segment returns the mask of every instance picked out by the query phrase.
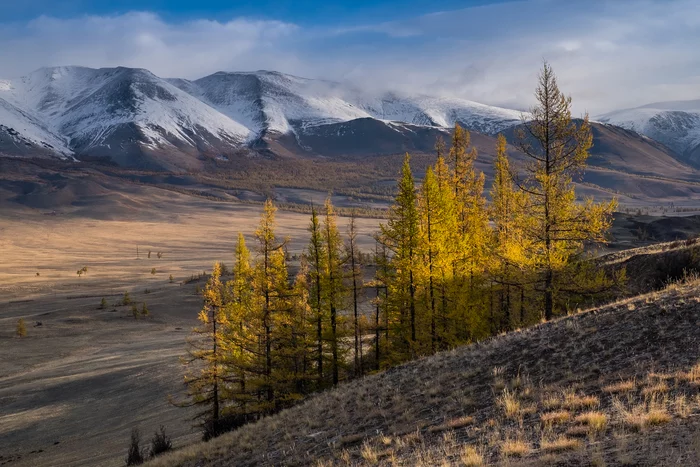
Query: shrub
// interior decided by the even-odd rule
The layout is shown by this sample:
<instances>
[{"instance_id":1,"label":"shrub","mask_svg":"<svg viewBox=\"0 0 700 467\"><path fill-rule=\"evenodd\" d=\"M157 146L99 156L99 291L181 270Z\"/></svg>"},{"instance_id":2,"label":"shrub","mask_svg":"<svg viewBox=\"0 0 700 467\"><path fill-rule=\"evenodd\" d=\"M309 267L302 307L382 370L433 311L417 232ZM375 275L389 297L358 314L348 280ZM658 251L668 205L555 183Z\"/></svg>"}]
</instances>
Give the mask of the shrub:
<instances>
[{"instance_id":1,"label":"shrub","mask_svg":"<svg viewBox=\"0 0 700 467\"><path fill-rule=\"evenodd\" d=\"M151 270L151 274L154 275L156 274L156 268L152 268Z\"/></svg>"},{"instance_id":2,"label":"shrub","mask_svg":"<svg viewBox=\"0 0 700 467\"><path fill-rule=\"evenodd\" d=\"M126 460L126 465L128 466L139 465L143 463L145 459L144 453L140 446L140 434L138 429L134 428L131 433L130 443Z\"/></svg>"},{"instance_id":3,"label":"shrub","mask_svg":"<svg viewBox=\"0 0 700 467\"><path fill-rule=\"evenodd\" d=\"M169 283L173 283L174 281L174 279L171 273L169 276Z\"/></svg>"},{"instance_id":4,"label":"shrub","mask_svg":"<svg viewBox=\"0 0 700 467\"><path fill-rule=\"evenodd\" d=\"M100 304L98 308L99 309L105 309L107 306L107 302L105 298L103 297L101 300Z\"/></svg>"},{"instance_id":5,"label":"shrub","mask_svg":"<svg viewBox=\"0 0 700 467\"><path fill-rule=\"evenodd\" d=\"M154 457L158 455L171 450L172 448L172 442L171 437L167 435L165 429L163 425L161 425L158 431L155 432L153 437L151 441L150 456Z\"/></svg>"},{"instance_id":6,"label":"shrub","mask_svg":"<svg viewBox=\"0 0 700 467\"><path fill-rule=\"evenodd\" d=\"M133 304L132 307L131 312L132 310L132 314L134 317L134 319L137 319L138 317L139 312L137 307L136 304Z\"/></svg>"},{"instance_id":7,"label":"shrub","mask_svg":"<svg viewBox=\"0 0 700 467\"><path fill-rule=\"evenodd\" d=\"M20 318L17 323L16 332L17 336L20 337L25 337L27 334L26 326L24 320L25 319Z\"/></svg>"},{"instance_id":8,"label":"shrub","mask_svg":"<svg viewBox=\"0 0 700 467\"><path fill-rule=\"evenodd\" d=\"M143 316L147 316L149 315L149 311L145 302L142 305L141 313Z\"/></svg>"},{"instance_id":9,"label":"shrub","mask_svg":"<svg viewBox=\"0 0 700 467\"><path fill-rule=\"evenodd\" d=\"M122 304L125 306L130 304L131 303L131 299L128 291L127 290L124 294L122 301Z\"/></svg>"}]
</instances>

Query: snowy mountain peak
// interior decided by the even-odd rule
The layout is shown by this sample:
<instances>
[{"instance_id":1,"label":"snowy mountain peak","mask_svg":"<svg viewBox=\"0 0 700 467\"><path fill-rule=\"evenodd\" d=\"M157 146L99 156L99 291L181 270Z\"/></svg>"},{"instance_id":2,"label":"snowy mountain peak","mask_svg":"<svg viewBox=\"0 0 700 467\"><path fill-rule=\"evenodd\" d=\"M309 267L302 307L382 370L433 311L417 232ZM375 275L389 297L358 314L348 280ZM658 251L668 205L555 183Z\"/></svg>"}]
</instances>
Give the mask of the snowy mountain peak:
<instances>
[{"instance_id":1,"label":"snowy mountain peak","mask_svg":"<svg viewBox=\"0 0 700 467\"><path fill-rule=\"evenodd\" d=\"M144 69L122 67L94 69L76 66L42 68L18 79L0 81L0 98L4 104L0 122L10 122L31 140L83 156L107 157L118 163L127 165L169 167L166 157L176 158L175 167L200 155L217 155L241 149L266 139L290 136L299 143L300 150L315 152L300 142L306 135L326 134L320 127L369 119L393 127L405 124L442 129L458 123L471 130L493 134L520 122L520 112L479 104L465 99L366 92L349 84L304 78L269 70L249 72L220 72L195 80L161 78ZM343 127L344 135L351 137L353 130L352 125ZM156 165L150 163L150 154L160 154Z\"/></svg>"},{"instance_id":2,"label":"snowy mountain peak","mask_svg":"<svg viewBox=\"0 0 700 467\"><path fill-rule=\"evenodd\" d=\"M596 117L596 120L629 129L654 139L666 145L682 158L696 165L700 163L700 100L690 100L686 101L673 101L652 103L640 107L615 111Z\"/></svg>"}]
</instances>

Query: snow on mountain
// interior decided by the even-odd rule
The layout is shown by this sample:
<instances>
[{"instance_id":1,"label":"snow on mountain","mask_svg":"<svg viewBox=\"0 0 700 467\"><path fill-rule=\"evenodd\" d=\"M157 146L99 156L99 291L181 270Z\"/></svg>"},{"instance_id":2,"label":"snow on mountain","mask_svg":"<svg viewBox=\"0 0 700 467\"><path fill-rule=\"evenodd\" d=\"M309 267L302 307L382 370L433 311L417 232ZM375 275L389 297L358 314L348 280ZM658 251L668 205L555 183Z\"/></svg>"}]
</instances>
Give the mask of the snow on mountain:
<instances>
[{"instance_id":1,"label":"snow on mountain","mask_svg":"<svg viewBox=\"0 0 700 467\"><path fill-rule=\"evenodd\" d=\"M335 154L342 153L342 148L333 148L332 134L319 127L342 124L347 138L337 140L338 145L347 144L348 138L369 132L378 137L384 134L382 127L407 135L400 125L444 129L458 123L474 131L493 134L520 122L520 112L485 105L461 99L368 92L349 85L328 81L307 79L270 71L246 72L220 72L192 81L181 79L162 79L143 69L118 68L53 67L40 69L20 79L0 81L0 125L22 127L28 138L55 148L61 154L72 151L80 157L106 157L120 164L143 167L169 167L166 157L179 158L174 166L191 166L200 155L218 156L276 139L297 146L291 151L320 152L302 141L318 141L319 135L324 135L323 149ZM433 138L431 132L422 132L425 138ZM366 119L374 120L379 126L367 124ZM158 161L146 160L157 156Z\"/></svg>"},{"instance_id":2,"label":"snow on mountain","mask_svg":"<svg viewBox=\"0 0 700 467\"><path fill-rule=\"evenodd\" d=\"M438 98L427 96L411 96L392 93L372 94L351 86L323 80L313 80L267 71L248 73L231 73L219 72L192 82L183 80L170 80L173 84L203 100L231 118L239 121L255 132L271 131L281 133L293 132L316 126L345 122L362 118L368 118L426 126L453 127L457 122L472 130L493 134L520 122L520 112L481 104L458 98Z\"/></svg>"},{"instance_id":3,"label":"snow on mountain","mask_svg":"<svg viewBox=\"0 0 700 467\"><path fill-rule=\"evenodd\" d=\"M127 126L131 126L142 139L141 146L152 149L164 149L186 144L194 148L211 143L211 139L219 139L235 145L248 138L249 130L237 122L230 119L164 80L143 69L117 68L94 69L79 67L42 68L18 80L6 82L0 89L0 96L23 108L36 119L46 122L51 130L66 136L77 152L86 153L108 149L115 143L119 144L119 133ZM198 138L203 132L206 138Z\"/></svg>"},{"instance_id":4,"label":"snow on mountain","mask_svg":"<svg viewBox=\"0 0 700 467\"><path fill-rule=\"evenodd\" d=\"M39 121L19 108L0 98L0 154L13 155L38 150L41 154L52 155L61 158L68 158L72 152L69 149L65 140L47 128Z\"/></svg>"},{"instance_id":5,"label":"snow on mountain","mask_svg":"<svg viewBox=\"0 0 700 467\"><path fill-rule=\"evenodd\" d=\"M667 146L687 161L696 164L700 164L700 99L690 101L676 101L655 103L636 108L615 111L596 117L597 121L622 127L636 132L658 141Z\"/></svg>"}]
</instances>

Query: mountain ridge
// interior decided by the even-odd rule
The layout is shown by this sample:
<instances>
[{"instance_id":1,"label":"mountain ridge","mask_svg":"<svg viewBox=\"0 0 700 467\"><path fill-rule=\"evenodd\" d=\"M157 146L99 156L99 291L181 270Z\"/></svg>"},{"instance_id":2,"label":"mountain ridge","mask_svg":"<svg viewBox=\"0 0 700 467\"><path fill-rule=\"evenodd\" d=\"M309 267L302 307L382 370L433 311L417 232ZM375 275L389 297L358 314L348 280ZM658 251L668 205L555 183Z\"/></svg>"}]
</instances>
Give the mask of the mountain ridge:
<instances>
[{"instance_id":1,"label":"mountain ridge","mask_svg":"<svg viewBox=\"0 0 700 467\"><path fill-rule=\"evenodd\" d=\"M284 146L294 139L297 149L315 156L319 152L300 142L310 129L312 134L320 127L346 123L363 119L373 119L393 130L404 124L425 127L447 128L459 123L471 130L492 134L520 121L520 112L481 104L467 100L421 96L401 96L392 93L372 94L351 86L331 81L309 79L272 71L242 72L219 72L194 80L158 77L146 69L121 67L96 69L84 67L44 67L18 79L0 81L0 99L20 110L13 122L15 132L29 134L33 142L42 147L63 140L65 149L77 157L106 158L119 165L136 168L187 169L199 167L201 158L224 157L256 147L267 147L271 140L281 139ZM1 154L17 156L17 151L6 145ZM28 129L42 126L48 130L46 134Z\"/></svg>"}]
</instances>

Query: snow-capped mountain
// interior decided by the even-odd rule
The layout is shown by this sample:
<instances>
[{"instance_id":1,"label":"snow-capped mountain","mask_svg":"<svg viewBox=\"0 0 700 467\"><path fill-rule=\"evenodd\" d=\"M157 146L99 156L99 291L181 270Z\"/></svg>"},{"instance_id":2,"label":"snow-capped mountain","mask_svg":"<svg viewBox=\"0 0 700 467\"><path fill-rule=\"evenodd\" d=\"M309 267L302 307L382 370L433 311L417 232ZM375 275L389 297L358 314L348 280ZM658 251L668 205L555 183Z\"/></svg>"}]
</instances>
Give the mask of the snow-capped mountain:
<instances>
[{"instance_id":1,"label":"snow-capped mountain","mask_svg":"<svg viewBox=\"0 0 700 467\"><path fill-rule=\"evenodd\" d=\"M209 151L215 152L244 142L249 132L246 128L162 79L145 70L124 68L94 69L79 67L43 68L18 80L6 81L0 92L0 96L46 126L52 132L63 136L74 153L79 156L107 157L120 164L141 167L158 166L142 156L147 152L170 152L174 161L173 167L182 166L188 155Z\"/></svg>"},{"instance_id":2,"label":"snow-capped mountain","mask_svg":"<svg viewBox=\"0 0 700 467\"><path fill-rule=\"evenodd\" d=\"M474 131L493 134L520 122L521 112L513 110L489 106L458 98L438 98L420 95L416 96L387 93L376 94L365 92L355 87L329 81L307 79L275 72L260 71L248 73L231 73L221 72L193 81L176 79L168 81L189 93L196 96L232 118L242 123L259 135L264 132L286 133L312 127L366 118L425 126L453 127L455 123L459 123Z\"/></svg>"},{"instance_id":3,"label":"snow-capped mountain","mask_svg":"<svg viewBox=\"0 0 700 467\"><path fill-rule=\"evenodd\" d=\"M661 102L650 104L637 108L615 111L596 117L598 121L615 125L637 132L662 143L670 148L681 158L695 165L700 165L700 100L693 100L689 101L679 101Z\"/></svg>"},{"instance_id":4,"label":"snow-capped mountain","mask_svg":"<svg viewBox=\"0 0 700 467\"><path fill-rule=\"evenodd\" d=\"M61 157L73 155L78 158L106 158L120 165L143 168L173 169L198 167L202 158L225 156L251 148L295 154L328 155L369 152L378 138L392 139L392 144L376 144L376 154L433 147L435 135L458 123L473 131L493 134L520 122L521 112L489 106L461 99L424 96L369 93L352 86L328 81L307 79L268 71L241 73L220 72L197 80L162 79L143 69L115 68L54 67L40 69L20 79L0 81L0 128L10 128L0 142L0 148L8 155L26 155L28 144L21 153L6 141L11 136ZM364 138L365 144L348 151L343 148L354 138Z\"/></svg>"}]
</instances>

